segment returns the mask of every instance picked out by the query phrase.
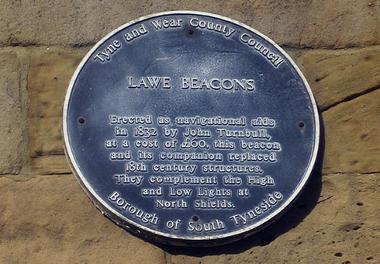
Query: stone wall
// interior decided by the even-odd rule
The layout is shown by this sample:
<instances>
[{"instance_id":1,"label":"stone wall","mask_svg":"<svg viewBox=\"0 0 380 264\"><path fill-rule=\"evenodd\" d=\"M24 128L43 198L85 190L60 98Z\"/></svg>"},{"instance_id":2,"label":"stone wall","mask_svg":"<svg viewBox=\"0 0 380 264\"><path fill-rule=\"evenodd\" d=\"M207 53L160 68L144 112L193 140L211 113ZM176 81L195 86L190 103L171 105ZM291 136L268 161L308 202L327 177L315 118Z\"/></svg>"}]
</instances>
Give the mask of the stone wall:
<instances>
[{"instance_id":1,"label":"stone wall","mask_svg":"<svg viewBox=\"0 0 380 264\"><path fill-rule=\"evenodd\" d=\"M61 1L57 0L17 1L5 0L0 7L0 263L165 263L169 264L224 263L380 263L380 15L380 0L297 0L165 1L126 1L122 0L108 1ZM62 105L70 77L83 56L101 37L118 26L140 16L155 12L180 9L197 10L218 13L241 21L264 33L282 46L295 60L308 79L323 117L325 143L322 167L311 180L304 193L286 214L265 230L241 242L211 249L185 249L153 245L133 236L114 225L98 212L81 189L71 173L64 156L61 129Z\"/></svg>"}]
</instances>

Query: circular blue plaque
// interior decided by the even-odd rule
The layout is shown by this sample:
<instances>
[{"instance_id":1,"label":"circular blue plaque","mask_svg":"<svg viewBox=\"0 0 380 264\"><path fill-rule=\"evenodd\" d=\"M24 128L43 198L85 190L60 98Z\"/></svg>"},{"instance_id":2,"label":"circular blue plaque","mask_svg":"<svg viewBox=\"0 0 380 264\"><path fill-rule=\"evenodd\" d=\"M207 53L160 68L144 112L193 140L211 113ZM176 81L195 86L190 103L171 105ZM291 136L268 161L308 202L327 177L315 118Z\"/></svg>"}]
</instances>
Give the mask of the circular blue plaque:
<instances>
[{"instance_id":1,"label":"circular blue plaque","mask_svg":"<svg viewBox=\"0 0 380 264\"><path fill-rule=\"evenodd\" d=\"M293 202L307 181L315 162L319 143L319 120L315 100L303 75L288 55L270 39L244 24L213 14L188 11L174 11L146 16L124 25L112 32L95 45L82 61L73 76L66 95L63 114L63 130L67 157L80 184L98 208L113 221L139 235L170 244L205 246L233 241L253 233L269 223Z\"/></svg>"}]
</instances>

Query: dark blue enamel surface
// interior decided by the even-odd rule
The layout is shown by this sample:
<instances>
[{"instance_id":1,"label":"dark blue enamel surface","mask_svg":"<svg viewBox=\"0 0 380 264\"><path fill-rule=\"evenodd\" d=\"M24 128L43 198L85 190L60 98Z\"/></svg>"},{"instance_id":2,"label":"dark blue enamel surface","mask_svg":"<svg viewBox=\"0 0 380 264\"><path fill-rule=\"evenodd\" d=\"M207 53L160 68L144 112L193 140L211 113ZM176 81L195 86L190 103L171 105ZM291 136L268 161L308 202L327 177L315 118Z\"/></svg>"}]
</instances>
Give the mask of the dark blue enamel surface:
<instances>
[{"instance_id":1,"label":"dark blue enamel surface","mask_svg":"<svg viewBox=\"0 0 380 264\"><path fill-rule=\"evenodd\" d=\"M152 230L181 237L214 236L235 232L255 224L286 202L296 189L305 175L314 151L316 134L315 115L310 96L302 79L289 61L283 56L286 60L276 69L261 54L239 41L240 34L246 32L253 36L277 53L282 54L273 45L261 37L238 25L217 18L207 17L209 21L226 24L236 29L236 33L230 38L214 32L193 28L193 34L189 34L188 20L202 15L166 15L167 18L182 18L185 26L164 31L155 31L148 20L136 23L145 25L150 33L127 44L123 36L133 25L113 35L110 40L116 39L122 43L122 48L115 53L109 62L103 63L94 60L92 55L83 66L77 77L68 103L67 120L67 128L69 143L76 163L94 192L104 199L109 206L131 221ZM277 129L270 130L273 140L281 142L282 151L277 154L278 162L274 165L257 162L265 171L264 175L272 175L277 185L268 187L250 187L251 197L242 199L234 197L235 209L227 210L169 209L155 209L152 199L141 197L141 188L152 187L146 180L140 187L129 185L115 185L112 175L123 172L125 161L110 162L104 143L106 139L115 138L108 118L109 114L127 115L152 115L154 120L159 116L169 116L173 119L178 116L214 116L235 117L246 116L248 120L260 116L269 116L277 121ZM126 76L170 76L174 80L184 76L195 76L201 78L251 78L256 80L256 91L252 93L221 91L188 90L176 89L174 82L171 89L127 89ZM278 190L284 197L276 207L256 218L247 225L238 226L226 218L233 214L247 211L257 204L268 194ZM177 230L169 230L164 224L171 219L182 219L183 223L189 221L195 215L204 223L218 218L226 222L225 230L209 232L189 232L184 225ZM161 217L158 225L142 223L139 219L119 208L107 198L113 191L117 191L131 203L147 212L156 213ZM104 49L109 42L105 41L94 53ZM77 122L80 117L86 118L84 125ZM154 160L146 163L160 163L157 154ZM179 128L180 132L177 140L181 141L183 128ZM301 130L298 124L301 120L306 125ZM157 138L160 142L167 140L160 134ZM135 173L147 177L155 173ZM132 126L124 126L132 135ZM233 191L247 186L230 187ZM152 151L158 154L163 148ZM198 176L206 175L201 172L196 172ZM132 148L132 155L136 154L136 149ZM187 199L190 203L197 197ZM218 151L226 155L229 151ZM195 163L201 165L206 162Z\"/></svg>"}]
</instances>

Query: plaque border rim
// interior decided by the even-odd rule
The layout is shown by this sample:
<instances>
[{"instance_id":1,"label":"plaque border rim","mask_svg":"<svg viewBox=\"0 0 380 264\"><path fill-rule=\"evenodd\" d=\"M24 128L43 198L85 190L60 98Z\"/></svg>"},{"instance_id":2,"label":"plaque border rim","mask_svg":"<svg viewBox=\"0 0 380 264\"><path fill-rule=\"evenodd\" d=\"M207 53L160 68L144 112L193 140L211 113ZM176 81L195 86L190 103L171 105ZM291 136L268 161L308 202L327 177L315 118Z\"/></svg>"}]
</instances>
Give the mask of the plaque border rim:
<instances>
[{"instance_id":1,"label":"plaque border rim","mask_svg":"<svg viewBox=\"0 0 380 264\"><path fill-rule=\"evenodd\" d=\"M63 125L62 129L64 140L64 150L71 169L82 188L97 208L104 214L117 224L125 228L126 226L121 222L126 222L128 228L136 227L144 231L160 237L182 241L202 242L209 240L218 240L232 238L241 235L244 237L248 236L266 226L277 217L284 213L289 206L294 202L303 189L311 174L315 165L319 149L320 139L320 121L318 109L315 99L308 82L299 68L290 56L277 44L270 38L253 28L239 21L220 15L208 12L195 11L189 10L177 10L154 13L146 16L142 16L123 24L107 34L96 43L85 55L76 69L71 78L65 97L63 108ZM181 15L181 14L206 16L216 18L242 27L258 35L267 41L277 49L289 62L301 78L305 86L309 96L314 114L315 137L314 138L313 152L301 181L292 193L281 206L276 209L266 217L255 223L231 232L217 235L193 236L181 236L154 230L129 219L118 212L106 203L92 188L82 173L74 157L69 140L67 128L67 116L68 106L74 85L79 74L85 64L94 52L107 40L122 30L134 24L156 17L167 15ZM109 214L110 213L123 220L121 221ZM138 229L136 233L141 233Z\"/></svg>"}]
</instances>

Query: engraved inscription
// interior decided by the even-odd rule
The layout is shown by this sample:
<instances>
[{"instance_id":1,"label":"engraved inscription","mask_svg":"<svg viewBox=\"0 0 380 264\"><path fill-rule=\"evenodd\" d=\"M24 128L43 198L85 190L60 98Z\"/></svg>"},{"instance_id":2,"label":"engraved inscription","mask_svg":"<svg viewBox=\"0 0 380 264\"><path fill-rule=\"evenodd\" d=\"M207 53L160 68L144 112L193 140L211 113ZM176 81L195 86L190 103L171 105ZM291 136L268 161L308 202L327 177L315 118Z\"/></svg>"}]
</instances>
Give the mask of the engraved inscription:
<instances>
[{"instance_id":1,"label":"engraved inscription","mask_svg":"<svg viewBox=\"0 0 380 264\"><path fill-rule=\"evenodd\" d=\"M129 42L133 41L133 40L143 36L144 35L148 33L148 31L143 23L138 26L133 28L124 34L124 37L127 42Z\"/></svg>"},{"instance_id":2,"label":"engraved inscription","mask_svg":"<svg viewBox=\"0 0 380 264\"><path fill-rule=\"evenodd\" d=\"M151 22L155 29L158 30L170 28L177 28L182 26L183 20L181 19L156 19Z\"/></svg>"},{"instance_id":3,"label":"engraved inscription","mask_svg":"<svg viewBox=\"0 0 380 264\"><path fill-rule=\"evenodd\" d=\"M210 21L204 18L191 18L190 21L190 25L194 27L199 29L212 31L223 34L227 38L232 36L236 31L235 29L227 25L222 23L218 23Z\"/></svg>"},{"instance_id":4,"label":"engraved inscription","mask_svg":"<svg viewBox=\"0 0 380 264\"><path fill-rule=\"evenodd\" d=\"M115 53L120 49L122 44L117 40L113 40L106 48L96 54L93 58L94 60L98 60L102 62L104 62L109 61L114 54Z\"/></svg>"},{"instance_id":5,"label":"engraved inscription","mask_svg":"<svg viewBox=\"0 0 380 264\"><path fill-rule=\"evenodd\" d=\"M139 77L131 76L127 76L127 88L134 89L171 89L173 86L173 84L181 89L191 91L195 90L202 91L200 90L217 91L235 91L252 92L256 90L255 79L217 78L203 79L195 77L182 77L178 79L174 80L169 76L145 76Z\"/></svg>"},{"instance_id":6,"label":"engraved inscription","mask_svg":"<svg viewBox=\"0 0 380 264\"><path fill-rule=\"evenodd\" d=\"M231 40L238 31L230 24L212 21L205 17L191 17L187 19L177 18L164 18L154 19L149 23L142 23L129 27L123 34L124 43L131 44L135 40L148 35L151 29L156 31L160 31L182 29L190 26L195 29L220 34L226 38ZM243 90L251 91L255 90L255 84L253 79L241 80L217 78L205 79L199 79L195 77L181 77L182 89L233 90L238 90L236 80ZM278 68L284 61L283 56L274 51L269 47L251 34L247 32L241 32L238 37L240 42L263 56L273 67ZM94 55L93 59L102 63L110 61L113 55L122 47L122 43L118 40L112 40L105 49L100 50ZM134 82L133 77L128 77L128 88L158 88L157 78L162 78L155 76L148 76ZM167 79L164 85L161 84L160 87L166 89L170 89L170 83Z\"/></svg>"},{"instance_id":7,"label":"engraved inscription","mask_svg":"<svg viewBox=\"0 0 380 264\"><path fill-rule=\"evenodd\" d=\"M280 64L284 62L284 61L283 57L272 51L262 43L247 33L243 33L240 37L240 41L260 53L266 59L275 67L278 68Z\"/></svg>"},{"instance_id":8,"label":"engraved inscription","mask_svg":"<svg viewBox=\"0 0 380 264\"><path fill-rule=\"evenodd\" d=\"M175 117L146 115L142 116L129 116L110 113L108 117L109 130L113 131L114 138L105 140L105 149L109 151L110 162L125 162L123 171L112 175L115 184L132 188L138 188L143 182L145 187L140 190L141 198L150 201L156 210L179 210L190 209L195 211L200 210L221 210L229 212L229 220L235 225L245 225L262 213L271 210L282 198L282 193L275 191L271 192L276 185L276 179L264 171L277 163L281 157L282 147L281 142L272 137L272 132L279 128L275 119L267 116L257 116L253 117L243 116L236 117L214 116L179 116ZM246 199L255 195L256 190L269 188L267 196L259 205L244 213L235 213L237 201ZM204 222L201 219L185 223L188 232L218 231L225 228L225 223L217 219L210 222ZM124 208L129 208L116 191L108 198L118 206ZM166 222L166 227L170 229L178 229L184 222L179 219ZM131 84L137 82L149 82L155 79L140 79L140 81L131 80ZM157 77L156 86L167 77ZM160 141L161 136L168 140Z\"/></svg>"}]
</instances>

